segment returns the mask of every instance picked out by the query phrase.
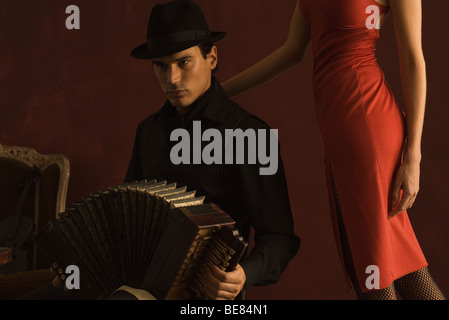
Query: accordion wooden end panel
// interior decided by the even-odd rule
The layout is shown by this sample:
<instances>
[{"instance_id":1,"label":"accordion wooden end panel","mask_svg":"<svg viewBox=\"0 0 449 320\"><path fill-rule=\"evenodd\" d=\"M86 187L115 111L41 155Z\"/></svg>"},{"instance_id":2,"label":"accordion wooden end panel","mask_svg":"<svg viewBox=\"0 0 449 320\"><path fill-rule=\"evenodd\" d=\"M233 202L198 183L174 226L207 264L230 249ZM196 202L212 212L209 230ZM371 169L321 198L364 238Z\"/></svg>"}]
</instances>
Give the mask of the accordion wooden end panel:
<instances>
[{"instance_id":1,"label":"accordion wooden end panel","mask_svg":"<svg viewBox=\"0 0 449 320\"><path fill-rule=\"evenodd\" d=\"M234 220L214 203L204 203L205 198L196 196L195 192L166 181L146 180L109 188L92 194L75 203L56 219L46 224L35 237L35 241L42 253L46 257L62 280L66 278L65 270L67 266L74 265L79 268L80 278L80 289L72 289L76 295L86 299L107 299L118 287L126 286L146 290L158 299L206 299L203 288L207 271L214 265L224 270L233 270L242 257L247 245L236 229Z\"/></svg>"}]
</instances>

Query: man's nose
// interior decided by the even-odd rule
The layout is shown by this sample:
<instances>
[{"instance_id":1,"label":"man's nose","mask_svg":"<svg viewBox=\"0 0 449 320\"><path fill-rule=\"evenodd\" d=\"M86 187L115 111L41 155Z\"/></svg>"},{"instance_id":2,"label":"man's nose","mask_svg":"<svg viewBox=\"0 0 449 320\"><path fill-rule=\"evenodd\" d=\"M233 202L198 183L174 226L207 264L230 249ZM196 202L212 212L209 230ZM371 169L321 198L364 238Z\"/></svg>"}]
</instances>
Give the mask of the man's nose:
<instances>
[{"instance_id":1,"label":"man's nose","mask_svg":"<svg viewBox=\"0 0 449 320\"><path fill-rule=\"evenodd\" d=\"M173 65L169 67L168 74L168 80L169 84L176 84L180 82L181 80L181 72L180 68L176 65Z\"/></svg>"}]
</instances>

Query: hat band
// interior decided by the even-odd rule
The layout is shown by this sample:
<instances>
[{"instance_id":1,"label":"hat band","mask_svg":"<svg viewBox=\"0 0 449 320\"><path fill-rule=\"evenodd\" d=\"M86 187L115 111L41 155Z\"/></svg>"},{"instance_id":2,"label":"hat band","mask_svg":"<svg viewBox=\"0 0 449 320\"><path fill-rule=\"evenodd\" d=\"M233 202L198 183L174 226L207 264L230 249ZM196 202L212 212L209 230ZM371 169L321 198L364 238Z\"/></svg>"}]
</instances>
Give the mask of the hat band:
<instances>
[{"instance_id":1,"label":"hat band","mask_svg":"<svg viewBox=\"0 0 449 320\"><path fill-rule=\"evenodd\" d=\"M182 42L199 41L203 41L208 39L211 35L210 31L200 30L187 30L189 31L184 31L173 33L158 37L148 39L147 44L149 48L155 47L159 47L164 45Z\"/></svg>"}]
</instances>

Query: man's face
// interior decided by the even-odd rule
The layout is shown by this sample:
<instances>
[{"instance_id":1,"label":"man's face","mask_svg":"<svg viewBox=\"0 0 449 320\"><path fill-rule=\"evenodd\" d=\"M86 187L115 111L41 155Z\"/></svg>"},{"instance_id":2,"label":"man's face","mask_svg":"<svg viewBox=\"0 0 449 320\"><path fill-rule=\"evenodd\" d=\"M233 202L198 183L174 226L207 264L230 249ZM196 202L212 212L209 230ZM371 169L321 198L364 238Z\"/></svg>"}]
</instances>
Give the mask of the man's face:
<instances>
[{"instance_id":1,"label":"man's face","mask_svg":"<svg viewBox=\"0 0 449 320\"><path fill-rule=\"evenodd\" d=\"M217 66L217 48L214 46L206 59L202 55L199 47L195 46L183 51L165 57L153 59L153 66L155 74L161 86L169 101L177 110L179 114L184 113L190 105L208 90L211 84L211 78L212 70Z\"/></svg>"}]
</instances>

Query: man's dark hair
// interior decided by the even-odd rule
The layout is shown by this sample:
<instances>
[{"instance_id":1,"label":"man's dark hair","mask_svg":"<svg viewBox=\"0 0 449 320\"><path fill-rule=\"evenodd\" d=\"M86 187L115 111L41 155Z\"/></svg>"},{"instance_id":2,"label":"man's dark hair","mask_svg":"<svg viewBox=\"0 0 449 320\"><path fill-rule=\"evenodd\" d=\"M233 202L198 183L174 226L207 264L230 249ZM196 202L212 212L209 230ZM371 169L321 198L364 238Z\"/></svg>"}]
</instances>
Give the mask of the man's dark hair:
<instances>
[{"instance_id":1,"label":"man's dark hair","mask_svg":"<svg viewBox=\"0 0 449 320\"><path fill-rule=\"evenodd\" d=\"M204 59L206 59L208 54L211 52L213 46L215 45L214 42L206 42L198 45L200 49L202 55Z\"/></svg>"},{"instance_id":2,"label":"man's dark hair","mask_svg":"<svg viewBox=\"0 0 449 320\"><path fill-rule=\"evenodd\" d=\"M215 44L214 42L206 42L198 45L199 48L202 55L204 59L207 59L208 54L211 52L212 48ZM214 72L218 70L218 63L216 67L212 72Z\"/></svg>"}]
</instances>

